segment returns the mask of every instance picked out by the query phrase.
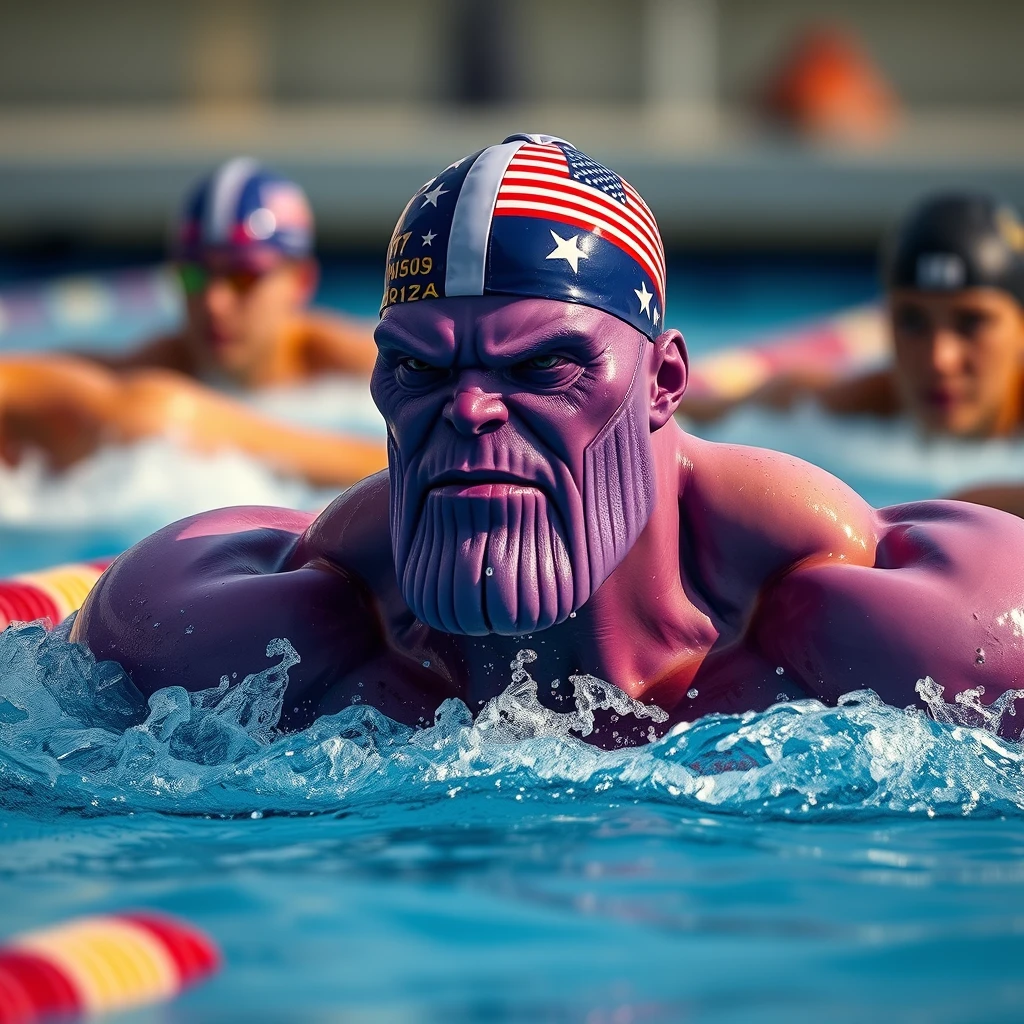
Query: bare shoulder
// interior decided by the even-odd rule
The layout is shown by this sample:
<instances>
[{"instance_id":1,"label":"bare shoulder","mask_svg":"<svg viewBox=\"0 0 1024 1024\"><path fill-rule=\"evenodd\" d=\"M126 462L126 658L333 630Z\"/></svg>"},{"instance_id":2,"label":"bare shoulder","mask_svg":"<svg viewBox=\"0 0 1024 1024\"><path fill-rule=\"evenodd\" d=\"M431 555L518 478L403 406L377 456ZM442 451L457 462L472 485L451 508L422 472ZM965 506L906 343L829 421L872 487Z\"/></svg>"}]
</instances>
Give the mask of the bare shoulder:
<instances>
[{"instance_id":1,"label":"bare shoulder","mask_svg":"<svg viewBox=\"0 0 1024 1024\"><path fill-rule=\"evenodd\" d=\"M756 647L811 692L830 700L849 690L871 687L890 703L902 705L916 700L915 683L927 675L945 688L945 698L980 686L986 702L1024 682L1024 522L1006 513L957 501L925 501L879 510L880 535L875 562L869 567L828 562L802 566L767 589L750 631Z\"/></svg>"},{"instance_id":2,"label":"bare shoulder","mask_svg":"<svg viewBox=\"0 0 1024 1024\"><path fill-rule=\"evenodd\" d=\"M357 575L374 590L388 586L395 576L390 529L389 479L387 471L382 471L360 481L334 500L312 523L299 549L299 557L321 557Z\"/></svg>"},{"instance_id":3,"label":"bare shoulder","mask_svg":"<svg viewBox=\"0 0 1024 1024\"><path fill-rule=\"evenodd\" d=\"M807 561L832 560L858 565L872 565L880 529L875 510L839 479L812 465L782 453L745 446L716 444L687 436L685 448L684 483L681 496L681 544L713 604L717 603L723 612L744 612L769 579Z\"/></svg>"},{"instance_id":4,"label":"bare shoulder","mask_svg":"<svg viewBox=\"0 0 1024 1024\"><path fill-rule=\"evenodd\" d=\"M270 507L240 507L205 513L177 522L143 540L116 560L91 593L74 626L72 639L86 644L97 658L118 661L145 694L172 683L196 690L214 685L223 673L245 674L267 668L267 644L278 638L289 639L303 661L290 672L290 692L317 700L334 675L372 656L376 633L372 596L355 576L333 562L318 557L309 544L313 514Z\"/></svg>"}]
</instances>

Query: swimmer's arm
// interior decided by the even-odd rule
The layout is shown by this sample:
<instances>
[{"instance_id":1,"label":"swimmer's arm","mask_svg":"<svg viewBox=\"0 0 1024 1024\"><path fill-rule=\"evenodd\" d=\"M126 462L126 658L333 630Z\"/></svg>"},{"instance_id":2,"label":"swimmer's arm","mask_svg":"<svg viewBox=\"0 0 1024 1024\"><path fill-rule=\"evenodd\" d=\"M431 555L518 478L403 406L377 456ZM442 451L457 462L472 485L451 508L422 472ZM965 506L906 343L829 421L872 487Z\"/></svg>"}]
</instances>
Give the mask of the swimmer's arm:
<instances>
[{"instance_id":1,"label":"swimmer's arm","mask_svg":"<svg viewBox=\"0 0 1024 1024\"><path fill-rule=\"evenodd\" d=\"M1007 484L1006 485L992 485L968 489L951 495L952 499L976 504L1002 510L1018 517L1024 518L1024 486Z\"/></svg>"},{"instance_id":2,"label":"swimmer's arm","mask_svg":"<svg viewBox=\"0 0 1024 1024\"><path fill-rule=\"evenodd\" d=\"M320 486L345 486L384 467L387 458L382 444L278 423L252 411L245 406L172 372L146 370L116 375L81 358L52 356L44 357L14 357L0 360L0 454L13 464L29 449L41 450L55 468L64 468L106 443L130 443L149 436L166 435L198 450L236 449L264 461L279 471L298 475Z\"/></svg>"},{"instance_id":3,"label":"swimmer's arm","mask_svg":"<svg viewBox=\"0 0 1024 1024\"><path fill-rule=\"evenodd\" d=\"M915 684L928 675L945 690L944 699L951 704L955 695L982 685L983 703L989 704L1003 692L1024 686L1024 636L1018 625L1024 606L1024 524L1000 512L956 502L929 501L878 510L880 536L873 565L857 565L830 560L801 565L765 586L747 634L751 646L809 692L830 702L853 690L872 689L887 703L900 707L921 703ZM1020 733L1020 715L1004 720L1003 734Z\"/></svg>"},{"instance_id":4,"label":"swimmer's arm","mask_svg":"<svg viewBox=\"0 0 1024 1024\"><path fill-rule=\"evenodd\" d=\"M134 349L124 352L112 352L90 351L74 353L74 357L87 359L108 369L119 372L141 369L158 369L171 370L191 376L195 376L195 367L183 340L178 334L156 338Z\"/></svg>"},{"instance_id":5,"label":"swimmer's arm","mask_svg":"<svg viewBox=\"0 0 1024 1024\"><path fill-rule=\"evenodd\" d=\"M55 469L65 468L106 442L119 440L118 429L110 410L115 409L120 388L116 377L108 371L85 360L66 356L15 356L0 358L0 454L8 464L16 464L30 451L41 452Z\"/></svg>"},{"instance_id":6,"label":"swimmer's arm","mask_svg":"<svg viewBox=\"0 0 1024 1024\"><path fill-rule=\"evenodd\" d=\"M755 406L784 412L803 402L814 402L828 412L838 415L865 414L888 417L899 413L900 403L891 371L886 369L850 379L837 379L817 371L789 371L773 378L747 394L732 398L725 398L709 395L684 396L679 408L680 413L697 423L712 422L743 406Z\"/></svg>"},{"instance_id":7,"label":"swimmer's arm","mask_svg":"<svg viewBox=\"0 0 1024 1024\"><path fill-rule=\"evenodd\" d=\"M122 436L126 441L157 434L168 435L197 450L230 449L244 452L280 471L299 476L318 486L347 486L386 467L386 450L381 443L361 438L298 427L272 420L247 408L243 404L176 374L153 371L141 371L123 376L124 405L119 417Z\"/></svg>"},{"instance_id":8,"label":"swimmer's arm","mask_svg":"<svg viewBox=\"0 0 1024 1024\"><path fill-rule=\"evenodd\" d=\"M287 639L302 659L290 672L286 718L301 726L313 717L322 698L342 677L379 656L383 644L373 599L360 581L319 560L302 558L300 550L311 516L294 510L243 506L202 513L163 528L118 557L93 589L74 623L71 640L87 645L97 659L118 661L145 696L172 684L194 691L216 686L222 674L237 673L237 680L277 663L267 657L267 644L278 638Z\"/></svg>"},{"instance_id":9,"label":"swimmer's arm","mask_svg":"<svg viewBox=\"0 0 1024 1024\"><path fill-rule=\"evenodd\" d=\"M310 316L304 323L304 356L308 372L312 374L336 372L367 376L372 372L377 353L370 325L364 322L319 314Z\"/></svg>"}]
</instances>

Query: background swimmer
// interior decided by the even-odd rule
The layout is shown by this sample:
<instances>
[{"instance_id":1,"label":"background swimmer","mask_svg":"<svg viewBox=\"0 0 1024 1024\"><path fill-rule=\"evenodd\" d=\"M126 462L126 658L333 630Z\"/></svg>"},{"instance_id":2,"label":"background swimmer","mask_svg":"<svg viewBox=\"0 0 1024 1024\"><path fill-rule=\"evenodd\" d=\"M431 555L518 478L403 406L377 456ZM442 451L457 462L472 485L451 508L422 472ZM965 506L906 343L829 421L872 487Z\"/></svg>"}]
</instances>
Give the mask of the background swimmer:
<instances>
[{"instance_id":1,"label":"background swimmer","mask_svg":"<svg viewBox=\"0 0 1024 1024\"><path fill-rule=\"evenodd\" d=\"M789 692L828 700L866 686L900 707L916 699L915 682L930 673L953 695L984 683L990 702L1016 683L1024 644L1016 624L1024 601L1024 523L998 512L956 503L927 502L875 511L839 480L799 460L764 450L705 442L684 433L673 418L687 383L687 351L678 330L663 331L665 266L654 216L627 182L560 139L517 135L447 167L418 191L395 228L388 257L430 235L437 255L418 283L438 297L412 301L387 282L371 392L389 427L389 470L354 487L319 516L260 507L215 510L167 527L119 558L95 587L71 633L100 659L116 660L147 695L172 680L191 689L202 689L230 663L241 671L257 671L274 637L288 636L302 660L291 667L281 722L291 728L363 700L410 725L430 718L443 698L458 697L474 708L506 687L505 667L526 644L537 649L547 678L588 673L620 686L630 698L665 708L671 721L769 707L783 677ZM621 722L596 735L607 745L650 738L649 724Z\"/></svg>"},{"instance_id":2,"label":"background swimmer","mask_svg":"<svg viewBox=\"0 0 1024 1024\"><path fill-rule=\"evenodd\" d=\"M126 444L154 435L168 435L189 448L205 452L228 448L246 453L283 473L299 476L316 485L346 486L386 464L384 446L371 440L284 424L253 411L241 403L172 371L145 369L116 373L83 359L59 356L0 357L0 459L13 466L30 452L42 452L53 470L64 469L106 444Z\"/></svg>"},{"instance_id":3,"label":"background swimmer","mask_svg":"<svg viewBox=\"0 0 1024 1024\"><path fill-rule=\"evenodd\" d=\"M214 383L238 389L295 383L318 373L345 372L368 375L376 356L369 333L341 318L304 311L317 283L317 266L312 256L313 220L301 188L244 157L226 163L192 190L175 231L174 253L186 298L186 323L182 331L120 357L30 356L0 358L0 457L14 465L30 450L42 451L53 468L63 469L107 443L126 443L157 434L168 434L195 450L230 448L245 452L279 470L321 485L346 486L385 465L383 446L372 441L280 424L204 387Z\"/></svg>"},{"instance_id":4,"label":"background swimmer","mask_svg":"<svg viewBox=\"0 0 1024 1024\"><path fill-rule=\"evenodd\" d=\"M902 223L882 260L894 357L891 366L852 380L835 381L818 367L809 373L790 372L773 380L743 401L784 407L801 398L812 398L830 411L842 414L866 413L886 417L909 414L925 434L969 438L999 437L1021 429L1024 368L1024 228L1012 208L986 195L951 195L929 198L913 210ZM738 403L686 400L680 411L699 421L722 416Z\"/></svg>"},{"instance_id":5,"label":"background swimmer","mask_svg":"<svg viewBox=\"0 0 1024 1024\"><path fill-rule=\"evenodd\" d=\"M325 373L348 373L369 377L376 356L370 327L332 313L314 313L307 309L318 282L318 266L312 254L314 225L310 207L301 187L247 158L235 158L199 182L189 194L175 226L172 252L186 300L186 321L181 331L155 340L121 357L96 357L113 369L159 368L174 370L214 385L240 389L292 384Z\"/></svg>"},{"instance_id":6,"label":"background swimmer","mask_svg":"<svg viewBox=\"0 0 1024 1024\"><path fill-rule=\"evenodd\" d=\"M835 381L819 368L779 376L743 401L784 408L801 399L812 399L835 414L867 414L882 417L910 416L926 436L980 439L1019 433L1024 421L1024 228L1013 208L987 195L941 195L925 200L905 218L884 257L883 268L893 352L892 365L851 380ZM1024 488L1008 486L970 490L957 496L1024 514ZM740 403L700 399L682 403L681 412L698 422L719 417Z\"/></svg>"}]
</instances>

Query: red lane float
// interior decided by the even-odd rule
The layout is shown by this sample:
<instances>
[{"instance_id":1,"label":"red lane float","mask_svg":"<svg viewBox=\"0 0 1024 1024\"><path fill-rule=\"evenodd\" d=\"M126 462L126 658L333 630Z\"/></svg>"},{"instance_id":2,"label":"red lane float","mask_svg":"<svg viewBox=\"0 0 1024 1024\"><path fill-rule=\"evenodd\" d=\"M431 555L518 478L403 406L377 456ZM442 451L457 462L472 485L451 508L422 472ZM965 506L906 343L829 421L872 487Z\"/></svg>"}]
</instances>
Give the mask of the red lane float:
<instances>
[{"instance_id":1,"label":"red lane float","mask_svg":"<svg viewBox=\"0 0 1024 1024\"><path fill-rule=\"evenodd\" d=\"M890 355L888 333L882 309L872 306L858 307L768 340L720 350L693 362L687 392L692 397L732 400L743 399L774 378L792 372L812 372L835 381L865 372L883 363Z\"/></svg>"},{"instance_id":2,"label":"red lane float","mask_svg":"<svg viewBox=\"0 0 1024 1024\"><path fill-rule=\"evenodd\" d=\"M23 573L6 580L0 580L0 630L15 621L49 620L51 625L56 624L81 607L93 586L114 559L109 558L101 560L69 564L35 572Z\"/></svg>"},{"instance_id":3,"label":"red lane float","mask_svg":"<svg viewBox=\"0 0 1024 1024\"><path fill-rule=\"evenodd\" d=\"M86 918L14 938L0 948L0 1024L26 1024L58 1016L103 1013L166 1000L210 975L221 963L220 953L209 937L193 927L166 916L149 913L130 913Z\"/></svg>"}]
</instances>

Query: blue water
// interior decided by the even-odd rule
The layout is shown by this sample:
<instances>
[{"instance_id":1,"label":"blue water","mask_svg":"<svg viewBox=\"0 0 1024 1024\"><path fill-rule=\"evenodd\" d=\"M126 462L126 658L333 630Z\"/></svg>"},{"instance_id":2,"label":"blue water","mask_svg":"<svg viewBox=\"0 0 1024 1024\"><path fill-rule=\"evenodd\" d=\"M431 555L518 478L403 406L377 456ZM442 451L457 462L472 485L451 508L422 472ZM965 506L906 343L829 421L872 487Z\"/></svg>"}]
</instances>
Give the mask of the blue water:
<instances>
[{"instance_id":1,"label":"blue water","mask_svg":"<svg viewBox=\"0 0 1024 1024\"><path fill-rule=\"evenodd\" d=\"M273 729L291 652L282 641L257 677L227 679L197 696L171 686L145 703L113 665L97 666L59 632L29 627L0 634L0 935L38 927L81 913L142 907L170 910L208 929L226 950L227 970L170 1007L132 1015L144 1021L577 1021L594 1024L658 1021L1020 1021L1024 1015L1024 749L972 726L963 709L935 709L946 722L882 705L869 693L848 696L839 708L786 700L761 715L706 718L647 747L604 752L588 746L561 717L539 710L522 680L475 720L459 703L445 704L434 727L414 733L359 705L288 737ZM58 480L29 465L0 480L0 573L116 546L191 508L250 499L315 507L325 496L231 455L199 460L160 441L103 453ZM679 263L669 305L694 350L706 350L870 298L875 284L867 261L731 260ZM923 448L913 435L867 423L837 423L805 409L791 419L744 411L714 429L721 439L774 444L838 469L877 502L923 496L1020 462L1020 446ZM177 315L173 304L103 326L103 303L87 289L44 308L34 343L52 345L61 315L61 344L102 336L112 346ZM276 413L373 432L373 412L329 385L260 399ZM378 285L375 268L340 263L325 274L324 302L370 314Z\"/></svg>"},{"instance_id":2,"label":"blue water","mask_svg":"<svg viewBox=\"0 0 1024 1024\"><path fill-rule=\"evenodd\" d=\"M782 703L760 715L708 717L645 747L604 753L569 733L557 715L537 712L529 688L507 692L473 722L465 706L449 701L432 728L416 733L359 704L289 737L272 729L292 652L281 643L263 673L191 696L173 686L144 702L112 664L98 666L63 638L29 626L0 636L0 665L7 701L0 704L0 888L5 930L15 931L79 914L143 905L177 913L208 929L224 945L228 970L156 1020L745 1021L903 1019L938 1021L1019 1020L1024 1006L1024 749L980 730L944 725L857 693L833 710L811 701Z\"/></svg>"}]
</instances>

